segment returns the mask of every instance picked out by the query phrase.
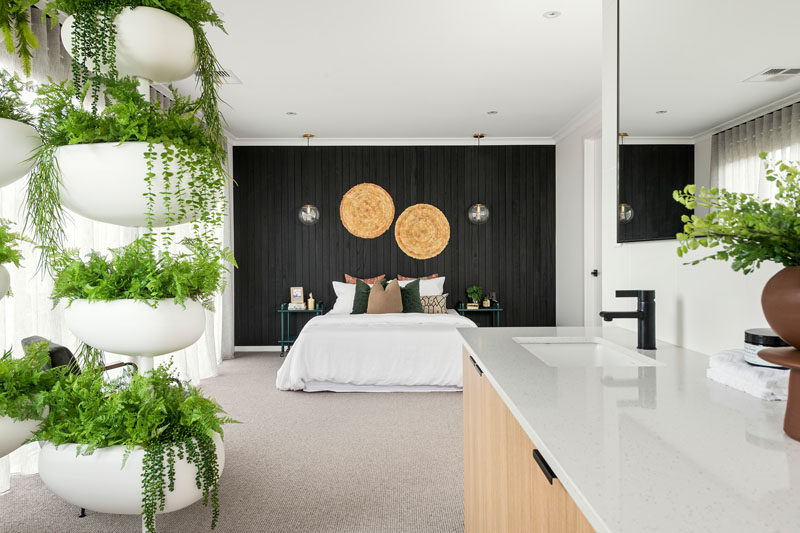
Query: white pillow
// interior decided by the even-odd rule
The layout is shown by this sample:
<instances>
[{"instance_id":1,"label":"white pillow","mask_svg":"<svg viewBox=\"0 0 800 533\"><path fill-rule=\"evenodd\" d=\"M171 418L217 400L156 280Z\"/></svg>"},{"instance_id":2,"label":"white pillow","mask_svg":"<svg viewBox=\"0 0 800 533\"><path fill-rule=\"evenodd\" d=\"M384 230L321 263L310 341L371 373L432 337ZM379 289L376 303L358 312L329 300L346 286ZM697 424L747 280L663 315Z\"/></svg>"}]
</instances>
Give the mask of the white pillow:
<instances>
[{"instance_id":1,"label":"white pillow","mask_svg":"<svg viewBox=\"0 0 800 533\"><path fill-rule=\"evenodd\" d=\"M420 279L420 296L431 296L442 295L444 292L445 277L437 277L439 278L427 279L429 280ZM414 280L404 280L399 282L400 286L404 287Z\"/></svg>"},{"instance_id":2,"label":"white pillow","mask_svg":"<svg viewBox=\"0 0 800 533\"><path fill-rule=\"evenodd\" d=\"M329 312L329 314L352 314L356 284L352 284L334 281L332 283L337 298L332 309Z\"/></svg>"}]
</instances>

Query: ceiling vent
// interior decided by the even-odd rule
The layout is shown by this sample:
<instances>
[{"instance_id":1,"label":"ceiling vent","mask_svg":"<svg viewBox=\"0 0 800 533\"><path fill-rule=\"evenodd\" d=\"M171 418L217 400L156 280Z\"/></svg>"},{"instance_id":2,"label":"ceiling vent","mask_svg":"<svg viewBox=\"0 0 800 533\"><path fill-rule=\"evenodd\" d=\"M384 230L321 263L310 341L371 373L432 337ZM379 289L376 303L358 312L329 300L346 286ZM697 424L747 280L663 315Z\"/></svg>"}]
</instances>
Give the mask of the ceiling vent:
<instances>
[{"instance_id":1,"label":"ceiling vent","mask_svg":"<svg viewBox=\"0 0 800 533\"><path fill-rule=\"evenodd\" d=\"M222 84L242 84L241 79L236 76L232 71L224 69L220 69L215 72L220 76Z\"/></svg>"},{"instance_id":2,"label":"ceiling vent","mask_svg":"<svg viewBox=\"0 0 800 533\"><path fill-rule=\"evenodd\" d=\"M748 82L780 82L795 78L796 76L800 75L800 68L791 68L773 67L767 69L743 81Z\"/></svg>"}]
</instances>

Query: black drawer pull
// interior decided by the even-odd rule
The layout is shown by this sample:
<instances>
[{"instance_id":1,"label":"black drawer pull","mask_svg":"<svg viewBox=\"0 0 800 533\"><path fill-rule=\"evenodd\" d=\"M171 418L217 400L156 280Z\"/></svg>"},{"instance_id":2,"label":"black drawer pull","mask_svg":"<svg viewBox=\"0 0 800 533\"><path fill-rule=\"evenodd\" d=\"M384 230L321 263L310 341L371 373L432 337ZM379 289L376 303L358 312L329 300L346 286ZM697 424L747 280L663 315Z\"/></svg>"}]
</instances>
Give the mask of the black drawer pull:
<instances>
[{"instance_id":1,"label":"black drawer pull","mask_svg":"<svg viewBox=\"0 0 800 533\"><path fill-rule=\"evenodd\" d=\"M472 356L469 356L469 358L472 364L479 374L481 376L483 375L483 371L473 358Z\"/></svg>"},{"instance_id":2,"label":"black drawer pull","mask_svg":"<svg viewBox=\"0 0 800 533\"><path fill-rule=\"evenodd\" d=\"M551 485L553 484L553 480L557 477L551 469L541 454L537 449L534 449L532 453L534 459L540 468Z\"/></svg>"}]
</instances>

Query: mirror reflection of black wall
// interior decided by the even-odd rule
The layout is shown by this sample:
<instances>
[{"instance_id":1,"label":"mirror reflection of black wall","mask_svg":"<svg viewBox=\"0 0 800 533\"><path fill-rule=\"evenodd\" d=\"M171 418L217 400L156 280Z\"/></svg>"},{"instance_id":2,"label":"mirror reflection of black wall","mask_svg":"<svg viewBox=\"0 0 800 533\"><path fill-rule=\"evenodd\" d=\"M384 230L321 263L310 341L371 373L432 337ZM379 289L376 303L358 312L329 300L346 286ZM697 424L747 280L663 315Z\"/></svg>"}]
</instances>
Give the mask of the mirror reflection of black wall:
<instances>
[{"instance_id":1,"label":"mirror reflection of black wall","mask_svg":"<svg viewBox=\"0 0 800 533\"><path fill-rule=\"evenodd\" d=\"M633 217L627 222L618 222L617 231L617 242L627 242L674 239L676 234L682 230L681 215L688 213L685 208L673 200L672 195L674 190L683 188L688 184L694 183L694 145L667 144L627 145L622 144L620 148L619 159L619 179L618 200L620 204L628 204L633 210Z\"/></svg>"}]
</instances>

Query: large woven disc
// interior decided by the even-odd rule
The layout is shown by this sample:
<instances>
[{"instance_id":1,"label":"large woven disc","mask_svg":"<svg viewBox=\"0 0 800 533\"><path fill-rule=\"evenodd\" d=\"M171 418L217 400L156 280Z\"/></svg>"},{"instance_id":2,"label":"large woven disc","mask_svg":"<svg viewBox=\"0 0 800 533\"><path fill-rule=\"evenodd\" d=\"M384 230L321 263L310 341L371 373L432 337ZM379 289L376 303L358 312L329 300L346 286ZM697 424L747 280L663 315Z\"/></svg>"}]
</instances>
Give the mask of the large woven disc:
<instances>
[{"instance_id":1,"label":"large woven disc","mask_svg":"<svg viewBox=\"0 0 800 533\"><path fill-rule=\"evenodd\" d=\"M363 183L353 187L343 196L340 206L340 218L345 228L352 234L358 237L370 239L378 237L390 227L394 218L394 204L390 195L380 186L370 183Z\"/></svg>"},{"instance_id":2,"label":"large woven disc","mask_svg":"<svg viewBox=\"0 0 800 533\"><path fill-rule=\"evenodd\" d=\"M416 204L408 208L399 216L395 225L395 237L399 247L409 256L416 259L426 259L434 257L441 253L446 247L449 241L450 233L450 226L444 214L437 208L428 204Z\"/></svg>"}]
</instances>

